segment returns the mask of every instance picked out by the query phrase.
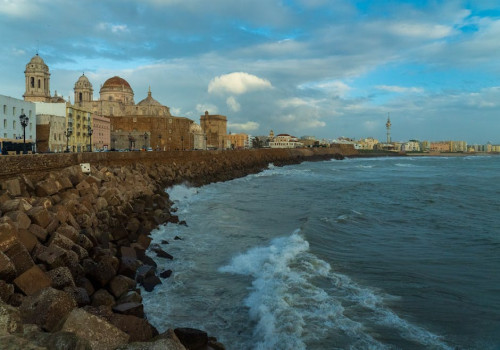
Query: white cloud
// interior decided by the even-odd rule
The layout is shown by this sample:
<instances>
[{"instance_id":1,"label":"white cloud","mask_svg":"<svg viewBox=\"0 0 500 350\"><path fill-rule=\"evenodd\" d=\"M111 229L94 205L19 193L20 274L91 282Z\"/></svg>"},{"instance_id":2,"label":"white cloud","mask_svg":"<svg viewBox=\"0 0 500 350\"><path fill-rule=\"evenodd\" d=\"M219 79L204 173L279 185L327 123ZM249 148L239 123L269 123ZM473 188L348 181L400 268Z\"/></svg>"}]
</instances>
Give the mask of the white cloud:
<instances>
[{"instance_id":1,"label":"white cloud","mask_svg":"<svg viewBox=\"0 0 500 350\"><path fill-rule=\"evenodd\" d=\"M113 33L126 33L130 32L126 24L115 24L103 22L102 22L97 25L98 29L102 31L110 31Z\"/></svg>"},{"instance_id":2,"label":"white cloud","mask_svg":"<svg viewBox=\"0 0 500 350\"><path fill-rule=\"evenodd\" d=\"M238 112L239 110L240 112L241 106L236 99L232 96L231 96L227 98L226 102L228 106L233 112Z\"/></svg>"},{"instance_id":3,"label":"white cloud","mask_svg":"<svg viewBox=\"0 0 500 350\"><path fill-rule=\"evenodd\" d=\"M218 109L215 105L209 104L197 104L196 106L196 110L200 115L205 113L205 111L208 111L210 115L211 114L216 114L218 113Z\"/></svg>"},{"instance_id":4,"label":"white cloud","mask_svg":"<svg viewBox=\"0 0 500 350\"><path fill-rule=\"evenodd\" d=\"M423 93L424 89L423 88L415 87L405 87L389 85L379 85L374 88L381 90L398 93Z\"/></svg>"},{"instance_id":5,"label":"white cloud","mask_svg":"<svg viewBox=\"0 0 500 350\"><path fill-rule=\"evenodd\" d=\"M345 83L339 80L332 80L330 81L325 81L311 82L299 85L298 88L303 90L310 89L319 90L332 95L340 97L345 97L351 89L351 87Z\"/></svg>"},{"instance_id":6,"label":"white cloud","mask_svg":"<svg viewBox=\"0 0 500 350\"><path fill-rule=\"evenodd\" d=\"M416 38L435 39L445 38L453 33L453 27L438 24L420 23L413 23L395 22L388 25L387 28L392 33L400 36Z\"/></svg>"},{"instance_id":7,"label":"white cloud","mask_svg":"<svg viewBox=\"0 0 500 350\"><path fill-rule=\"evenodd\" d=\"M225 92L235 94L242 94L251 91L271 89L272 85L269 81L244 72L235 72L233 73L227 74L216 77L209 82L208 89L208 93L223 93Z\"/></svg>"},{"instance_id":8,"label":"white cloud","mask_svg":"<svg viewBox=\"0 0 500 350\"><path fill-rule=\"evenodd\" d=\"M29 17L35 13L36 13L39 7L31 1L25 0L0 0L0 12L9 16L20 17Z\"/></svg>"},{"instance_id":9,"label":"white cloud","mask_svg":"<svg viewBox=\"0 0 500 350\"><path fill-rule=\"evenodd\" d=\"M300 115L300 116L293 114L287 114L279 117L278 116L278 120L283 123L289 125L288 128L296 130L299 129L310 129L322 127L326 127L326 123L322 121L317 119L318 118L314 116Z\"/></svg>"},{"instance_id":10,"label":"white cloud","mask_svg":"<svg viewBox=\"0 0 500 350\"><path fill-rule=\"evenodd\" d=\"M236 129L240 131L247 131L245 132L253 131L258 129L260 125L256 122L251 121L244 123L229 123L228 122L227 127L232 129Z\"/></svg>"}]
</instances>

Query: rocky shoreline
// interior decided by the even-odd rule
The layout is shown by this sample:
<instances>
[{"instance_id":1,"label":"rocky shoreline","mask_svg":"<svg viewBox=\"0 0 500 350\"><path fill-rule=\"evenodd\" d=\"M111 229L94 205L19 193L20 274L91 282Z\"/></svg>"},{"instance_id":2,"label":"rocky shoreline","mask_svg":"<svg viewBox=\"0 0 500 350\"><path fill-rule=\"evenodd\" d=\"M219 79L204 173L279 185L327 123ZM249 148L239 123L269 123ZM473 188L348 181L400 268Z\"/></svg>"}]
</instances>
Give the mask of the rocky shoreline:
<instances>
[{"instance_id":1,"label":"rocky shoreline","mask_svg":"<svg viewBox=\"0 0 500 350\"><path fill-rule=\"evenodd\" d=\"M223 345L203 331L185 328L170 329L161 334L149 323L143 309L140 285L146 292L153 290L158 284L167 283L172 271L158 271L151 254L172 260L172 255L151 243L150 232L160 224L182 224L174 214L165 188L177 183L186 182L196 186L218 181L224 181L260 171L273 161L276 166L343 156L333 152L318 154L286 156L267 155L235 157L230 153L205 160L139 163L122 165L90 164L89 171L77 164L57 171L36 174L12 176L0 182L0 348L7 349L225 349Z\"/></svg>"}]
</instances>

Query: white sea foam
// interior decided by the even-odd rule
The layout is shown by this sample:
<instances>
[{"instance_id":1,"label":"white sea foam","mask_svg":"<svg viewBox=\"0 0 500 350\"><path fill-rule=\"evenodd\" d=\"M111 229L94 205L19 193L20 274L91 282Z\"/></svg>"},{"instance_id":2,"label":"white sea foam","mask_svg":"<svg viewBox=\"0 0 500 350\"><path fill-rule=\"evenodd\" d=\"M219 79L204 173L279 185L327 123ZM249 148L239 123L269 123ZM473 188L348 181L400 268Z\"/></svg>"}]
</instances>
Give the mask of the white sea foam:
<instances>
[{"instance_id":1,"label":"white sea foam","mask_svg":"<svg viewBox=\"0 0 500 350\"><path fill-rule=\"evenodd\" d=\"M371 331L375 327L388 327L398 332L401 337L417 344L440 349L448 349L447 345L436 335L397 316L385 303L389 296L358 285L348 277L332 270L330 265L309 252L309 243L296 231L291 236L273 239L268 246L253 248L246 252L233 258L229 264L220 268L219 272L232 273L253 277L252 287L244 303L249 309L250 318L256 323L254 330L255 349L306 349L309 342L320 341L340 341L350 348L373 349L385 349L390 347L377 340L376 331Z\"/></svg>"}]
</instances>

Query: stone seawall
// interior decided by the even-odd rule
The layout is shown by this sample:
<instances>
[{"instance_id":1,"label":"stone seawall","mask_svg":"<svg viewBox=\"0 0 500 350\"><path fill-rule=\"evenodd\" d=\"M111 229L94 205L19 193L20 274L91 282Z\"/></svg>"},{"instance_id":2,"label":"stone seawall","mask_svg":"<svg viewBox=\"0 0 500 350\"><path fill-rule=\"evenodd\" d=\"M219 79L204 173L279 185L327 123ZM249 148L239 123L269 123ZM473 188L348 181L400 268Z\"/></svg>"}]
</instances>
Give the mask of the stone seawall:
<instances>
[{"instance_id":1,"label":"stone seawall","mask_svg":"<svg viewBox=\"0 0 500 350\"><path fill-rule=\"evenodd\" d=\"M354 155L358 152L348 145L335 145L335 147L327 148L299 149L262 149L215 151L206 151L130 152L102 152L43 154L0 156L0 179L22 174L38 174L61 169L82 163L87 163L111 166L120 166L140 163L145 165L154 163L161 164L176 162L177 164L195 162L210 162L215 159L239 160L244 159L256 162L271 160L277 161L295 159L330 157L337 153L346 156Z\"/></svg>"},{"instance_id":2,"label":"stone seawall","mask_svg":"<svg viewBox=\"0 0 500 350\"><path fill-rule=\"evenodd\" d=\"M293 164L308 160L318 160L354 154L352 149L263 150L208 152L149 152L43 155L38 157L22 156L1 158L0 166L10 164L8 168L2 168L5 178L0 181L0 343L8 348L65 349L201 349L225 349L222 345L202 331L179 328L160 334L149 323L143 311L140 285L149 292L159 284L167 283L172 271L158 271L150 254L169 259L175 258L158 246L151 245L150 232L160 224L182 224L171 210L171 203L164 189L170 185L182 182L198 185L231 179L260 171L270 163L277 165ZM91 163L90 174L83 173L79 163ZM25 171L14 176L5 174L16 169ZM40 165L40 159L47 161Z\"/></svg>"}]
</instances>

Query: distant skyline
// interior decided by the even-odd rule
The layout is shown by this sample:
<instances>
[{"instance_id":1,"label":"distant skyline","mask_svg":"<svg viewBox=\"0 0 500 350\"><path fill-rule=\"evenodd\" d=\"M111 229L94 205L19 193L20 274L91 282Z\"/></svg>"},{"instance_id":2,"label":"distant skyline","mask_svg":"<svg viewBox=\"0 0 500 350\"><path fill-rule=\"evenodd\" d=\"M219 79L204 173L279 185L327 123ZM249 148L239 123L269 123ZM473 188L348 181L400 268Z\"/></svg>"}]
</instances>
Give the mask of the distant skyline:
<instances>
[{"instance_id":1,"label":"distant skyline","mask_svg":"<svg viewBox=\"0 0 500 350\"><path fill-rule=\"evenodd\" d=\"M214 0L209 2L197 0L124 0L118 1L0 0L0 31L2 38L0 49L0 94L22 99L25 66L37 51L51 70L51 93L73 98L73 86L84 71L93 85L95 100L99 95L100 85L115 74L126 79L134 90L136 103L146 97L150 85L154 99L171 108L172 114L197 121L205 111L228 116L228 131L267 136L269 131L331 139L341 136L356 138L373 137L384 141L386 137L385 123L390 112L392 140L463 140L469 143L500 143L500 5L497 0L461 1L418 0L409 1L286 0L277 1L259 0L246 1Z\"/></svg>"}]
</instances>

